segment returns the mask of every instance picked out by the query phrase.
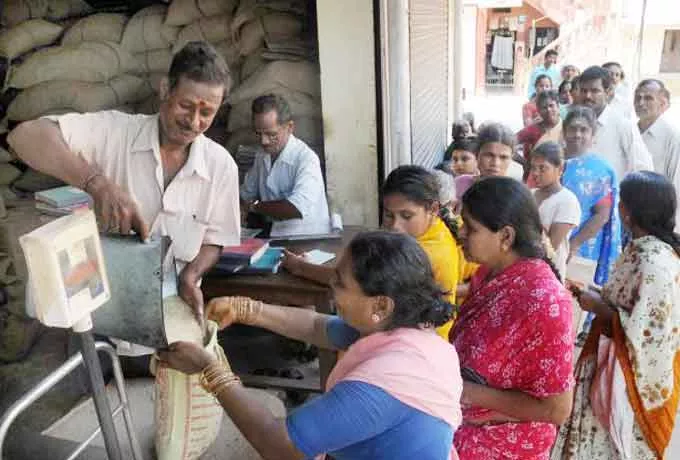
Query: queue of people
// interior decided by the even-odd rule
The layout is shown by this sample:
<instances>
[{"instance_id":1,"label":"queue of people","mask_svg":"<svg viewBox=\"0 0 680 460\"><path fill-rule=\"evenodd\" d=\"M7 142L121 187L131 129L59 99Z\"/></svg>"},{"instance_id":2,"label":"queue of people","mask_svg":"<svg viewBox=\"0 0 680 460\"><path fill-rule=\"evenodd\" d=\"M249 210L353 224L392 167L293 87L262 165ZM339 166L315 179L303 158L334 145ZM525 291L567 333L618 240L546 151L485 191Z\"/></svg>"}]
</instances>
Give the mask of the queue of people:
<instances>
[{"instance_id":1,"label":"queue of people","mask_svg":"<svg viewBox=\"0 0 680 460\"><path fill-rule=\"evenodd\" d=\"M237 427L265 459L304 459L328 455L335 459L660 459L673 432L680 388L680 236L676 235L679 135L663 115L671 100L660 80L643 80L635 91L636 130L610 100L621 82L614 74L617 66L557 69L555 52L547 52L545 63L532 74L528 125L516 135L500 122L475 125L473 116L456 123L440 172L403 164L388 175L381 189L382 230L357 234L332 267L315 265L287 251L281 265L292 274L330 286L338 314L330 315L238 297L215 298L205 308L199 280L216 262L222 247L239 241L241 221L258 219L273 232L316 233L327 228L328 209L319 159L296 135L290 107L283 97L268 93L252 101L253 127L262 149L240 187L236 165L224 148L204 137L229 89L229 68L210 44L192 41L174 56L167 79L162 81L160 114L147 116L106 112L48 117L19 125L9 136L10 146L29 166L82 188L92 195L103 231L171 236L180 271L179 294L201 317L216 321L222 329L239 322L342 353L329 378L325 393L277 419L247 392L226 361L216 359L197 344L178 342L158 352L160 364L201 377L201 387L214 395ZM581 311L595 319L584 324L585 343L576 361L575 335L582 328Z\"/></svg>"}]
</instances>

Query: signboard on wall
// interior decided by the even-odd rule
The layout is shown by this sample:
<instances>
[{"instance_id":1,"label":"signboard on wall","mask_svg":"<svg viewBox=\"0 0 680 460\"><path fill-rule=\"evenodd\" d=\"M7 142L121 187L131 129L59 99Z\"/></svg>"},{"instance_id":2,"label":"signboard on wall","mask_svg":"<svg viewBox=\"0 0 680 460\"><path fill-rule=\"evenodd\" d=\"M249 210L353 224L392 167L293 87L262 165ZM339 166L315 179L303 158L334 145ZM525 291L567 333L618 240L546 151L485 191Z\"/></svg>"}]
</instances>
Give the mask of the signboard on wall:
<instances>
[{"instance_id":1,"label":"signboard on wall","mask_svg":"<svg viewBox=\"0 0 680 460\"><path fill-rule=\"evenodd\" d=\"M476 6L479 8L503 8L522 7L523 1L521 0L464 0L464 5L471 6Z\"/></svg>"}]
</instances>

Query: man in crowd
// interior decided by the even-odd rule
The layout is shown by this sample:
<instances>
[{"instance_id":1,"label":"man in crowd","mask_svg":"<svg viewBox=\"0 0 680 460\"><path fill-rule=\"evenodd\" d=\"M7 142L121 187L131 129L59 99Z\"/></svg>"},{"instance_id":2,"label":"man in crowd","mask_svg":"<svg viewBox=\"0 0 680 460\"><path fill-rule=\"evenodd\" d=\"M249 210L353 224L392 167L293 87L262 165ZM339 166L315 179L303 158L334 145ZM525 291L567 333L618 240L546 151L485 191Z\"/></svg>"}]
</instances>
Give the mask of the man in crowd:
<instances>
[{"instance_id":1,"label":"man in crowd","mask_svg":"<svg viewBox=\"0 0 680 460\"><path fill-rule=\"evenodd\" d=\"M639 83L635 92L634 101L636 114L639 118L638 125L642 138L652 157L655 171L666 176L675 186L680 196L680 129L672 123L666 113L670 105L670 93L662 81L655 79L646 79ZM680 229L680 213L676 213L676 229Z\"/></svg>"},{"instance_id":2,"label":"man in crowd","mask_svg":"<svg viewBox=\"0 0 680 460\"><path fill-rule=\"evenodd\" d=\"M9 143L18 156L31 167L85 190L93 197L99 225L105 231L128 235L132 229L143 241L153 234L168 235L172 240L172 246L179 270L179 295L194 308L200 320L203 316L203 299L199 285L200 279L218 260L222 246L237 244L240 239L237 165L223 147L204 136L223 102L230 80L229 70L225 62L209 44L202 42L190 42L174 56L167 77L163 79L160 89L160 113L155 115L132 115L114 111L80 114L74 113L43 118L22 123L9 136ZM143 354L150 349L122 343L118 350L123 354Z\"/></svg>"},{"instance_id":3,"label":"man in crowd","mask_svg":"<svg viewBox=\"0 0 680 460\"><path fill-rule=\"evenodd\" d=\"M601 66L610 72L613 84L613 90L610 95L610 99L609 103L610 107L614 108L627 119L632 119L633 109L633 104L631 92L631 89L625 79L625 74L621 66L618 62L608 62Z\"/></svg>"},{"instance_id":4,"label":"man in crowd","mask_svg":"<svg viewBox=\"0 0 680 460\"><path fill-rule=\"evenodd\" d=\"M255 214L271 225L270 236L302 234L323 234L329 231L329 214L320 162L316 153L302 141L294 136L294 123L289 105L283 97L271 94L258 97L253 101L252 108L254 130L260 142L262 152L256 155L253 166L247 173L240 191L243 213Z\"/></svg>"},{"instance_id":5,"label":"man in crowd","mask_svg":"<svg viewBox=\"0 0 680 460\"><path fill-rule=\"evenodd\" d=\"M545 55L543 64L533 69L529 79L528 86L527 99L531 100L536 91L535 87L536 79L541 75L545 75L549 76L554 87L558 86L561 80L560 71L557 66L558 53L554 50L548 50Z\"/></svg>"},{"instance_id":6,"label":"man in crowd","mask_svg":"<svg viewBox=\"0 0 680 460\"><path fill-rule=\"evenodd\" d=\"M631 121L627 120L615 110L608 106L608 102L610 95L613 90L613 82L609 71L600 66L593 66L586 69L579 77L579 103L591 107L598 117L598 124L593 147L594 152L608 160L615 171L619 182L629 172L640 170L649 170L653 169L652 159L642 139L638 130Z\"/></svg>"}]
</instances>

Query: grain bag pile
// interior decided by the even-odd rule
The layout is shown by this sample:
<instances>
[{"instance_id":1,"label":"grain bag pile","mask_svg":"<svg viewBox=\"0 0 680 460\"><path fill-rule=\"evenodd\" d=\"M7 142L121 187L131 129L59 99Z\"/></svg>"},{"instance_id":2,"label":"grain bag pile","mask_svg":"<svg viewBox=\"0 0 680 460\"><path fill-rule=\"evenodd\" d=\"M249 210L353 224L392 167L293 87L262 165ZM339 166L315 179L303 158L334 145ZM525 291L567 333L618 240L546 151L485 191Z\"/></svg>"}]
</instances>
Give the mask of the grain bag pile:
<instances>
[{"instance_id":1,"label":"grain bag pile","mask_svg":"<svg viewBox=\"0 0 680 460\"><path fill-rule=\"evenodd\" d=\"M254 150L246 148L238 149L242 145L247 146L257 142L251 126L251 106L253 99L263 94L272 93L283 96L290 104L296 125L295 134L322 156L323 142L319 71L314 31L310 29L310 14L307 1L283 1L242 0L234 15L231 25L233 41L242 60L240 67L240 83L232 91L227 101L231 107L227 127L228 136L227 147L236 157L240 170L246 169L251 164Z\"/></svg>"},{"instance_id":2,"label":"grain bag pile","mask_svg":"<svg viewBox=\"0 0 680 460\"><path fill-rule=\"evenodd\" d=\"M167 74L172 58L172 47L177 38L180 27L168 25L164 23L168 8L167 6L158 4L141 9L132 16L126 26L122 37L121 46L129 52L133 54L140 66L138 73L145 80L152 91L134 107L138 112L150 114L157 112L159 105L159 99L158 95L160 82L163 76Z\"/></svg>"},{"instance_id":3,"label":"grain bag pile","mask_svg":"<svg viewBox=\"0 0 680 460\"><path fill-rule=\"evenodd\" d=\"M319 75L315 30L312 24L314 12L309 10L310 0L176 0L157 3L134 12L95 11L82 0L4 0L0 20L0 57L9 69L4 79L0 64L0 82L4 91L0 101L0 119L10 124L48 114L116 109L150 114L158 111L160 83L169 69L173 54L190 41L204 40L212 44L225 59L231 71L231 92L208 134L225 145L236 158L241 170L249 168L257 140L252 129L250 108L254 98L265 93L275 93L285 97L291 105L296 126L295 134L323 157L323 141ZM10 171L0 175L0 187L14 174ZM238 158L239 146L252 146L243 150L247 158Z\"/></svg>"}]
</instances>

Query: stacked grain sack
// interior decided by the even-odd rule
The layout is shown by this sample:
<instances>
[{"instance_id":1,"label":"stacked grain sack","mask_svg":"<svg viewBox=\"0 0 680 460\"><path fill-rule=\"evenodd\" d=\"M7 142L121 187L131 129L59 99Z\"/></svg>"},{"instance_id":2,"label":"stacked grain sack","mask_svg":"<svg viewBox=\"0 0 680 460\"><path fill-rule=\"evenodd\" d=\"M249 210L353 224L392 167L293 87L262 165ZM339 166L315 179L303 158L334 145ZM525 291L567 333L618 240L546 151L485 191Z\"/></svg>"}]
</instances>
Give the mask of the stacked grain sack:
<instances>
[{"instance_id":1,"label":"stacked grain sack","mask_svg":"<svg viewBox=\"0 0 680 460\"><path fill-rule=\"evenodd\" d=\"M136 60L140 63L139 72L153 91L142 101L136 106L136 110L141 113L151 114L157 112L159 107L159 89L161 80L168 72L172 58L172 47L181 28L164 23L169 7L160 4L147 7L134 14L127 24L124 31L121 46L130 53L134 53Z\"/></svg>"},{"instance_id":2,"label":"stacked grain sack","mask_svg":"<svg viewBox=\"0 0 680 460\"><path fill-rule=\"evenodd\" d=\"M31 19L40 19L44 18L53 22L72 17L79 17L90 13L94 10L85 0L3 0L2 10L0 8L0 25L4 27L12 27Z\"/></svg>"},{"instance_id":3,"label":"stacked grain sack","mask_svg":"<svg viewBox=\"0 0 680 460\"><path fill-rule=\"evenodd\" d=\"M165 21L165 25L180 26L180 30L172 52L177 52L190 41L205 41L212 44L224 58L231 70L233 83L237 85L240 63L240 57L237 49L233 43L230 26L233 19L233 14L238 2L237 0L175 0L170 4Z\"/></svg>"},{"instance_id":4,"label":"stacked grain sack","mask_svg":"<svg viewBox=\"0 0 680 460\"><path fill-rule=\"evenodd\" d=\"M12 121L24 121L48 114L62 113L71 111L84 112L124 107L142 100L151 92L144 79L134 75L139 72L139 65L133 55L120 46L121 33L125 18L118 15L97 14L76 22L66 32L61 45L48 47L34 52L17 64L10 67L7 87L21 90L20 94L11 102L7 112L8 119Z\"/></svg>"},{"instance_id":5,"label":"stacked grain sack","mask_svg":"<svg viewBox=\"0 0 680 460\"><path fill-rule=\"evenodd\" d=\"M247 169L252 159L253 149L239 147L257 143L251 122L251 104L256 97L269 93L281 95L289 102L294 116L296 134L321 156L323 151L319 71L313 37L309 37L309 14L306 1L277 1L243 0L235 14L231 26L234 41L243 59L240 84L232 91L227 101L231 106L227 130L229 134L227 148L235 155L241 171Z\"/></svg>"},{"instance_id":6,"label":"stacked grain sack","mask_svg":"<svg viewBox=\"0 0 680 460\"><path fill-rule=\"evenodd\" d=\"M238 0L174 0L170 3L165 24L182 27L173 48L174 53L178 51L189 42L199 40L211 43L224 58L231 71L233 84L238 78L239 55L231 40L230 25ZM218 113L206 135L222 145L226 142L226 107L222 107Z\"/></svg>"}]
</instances>

